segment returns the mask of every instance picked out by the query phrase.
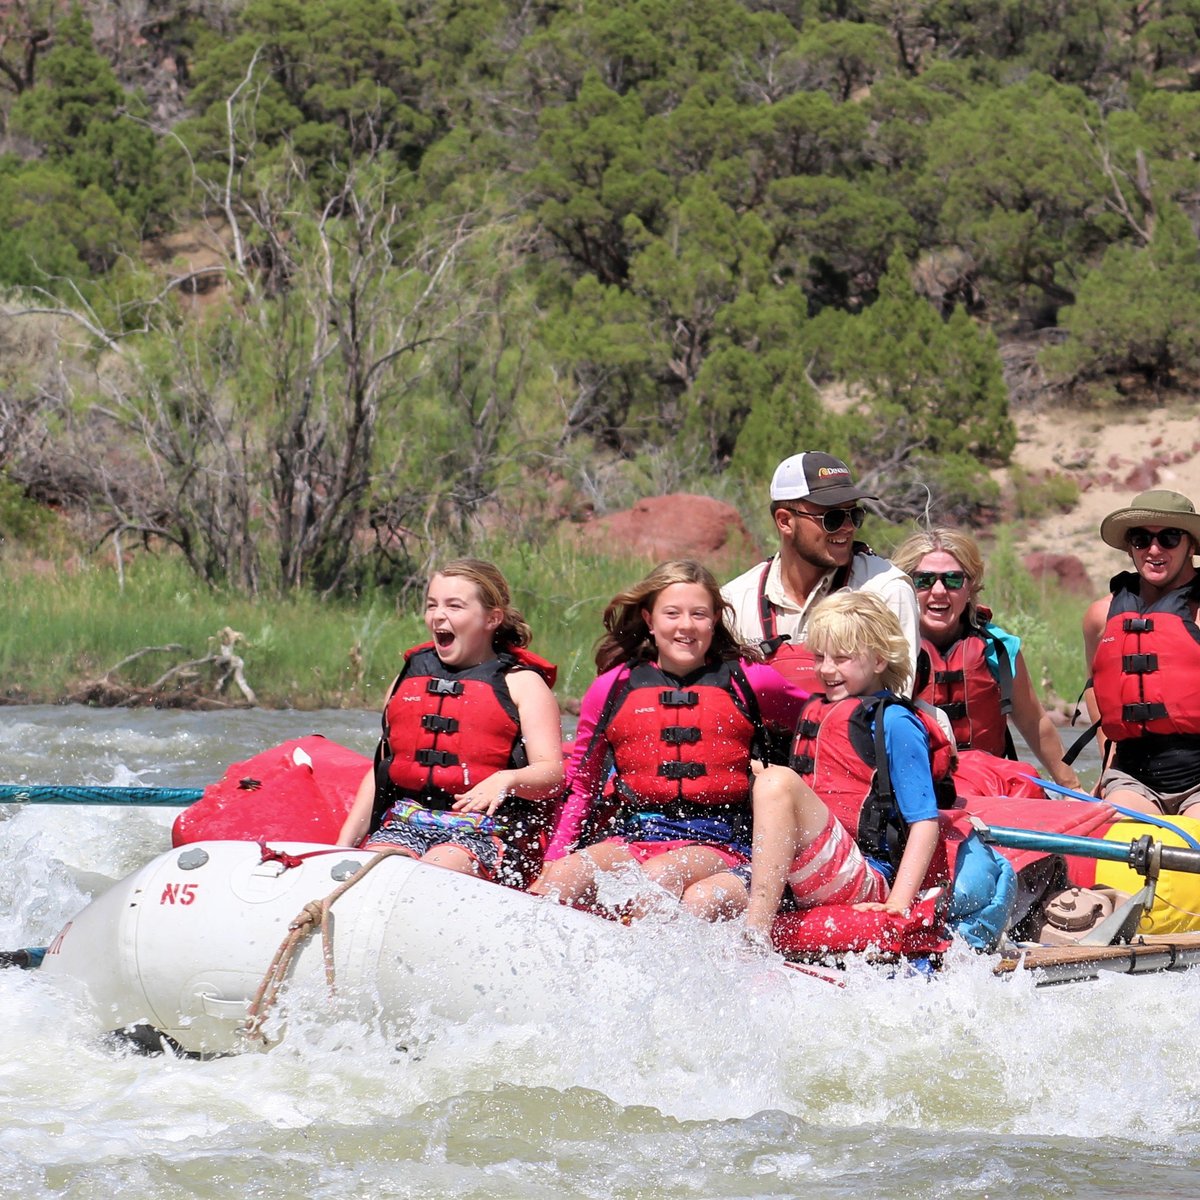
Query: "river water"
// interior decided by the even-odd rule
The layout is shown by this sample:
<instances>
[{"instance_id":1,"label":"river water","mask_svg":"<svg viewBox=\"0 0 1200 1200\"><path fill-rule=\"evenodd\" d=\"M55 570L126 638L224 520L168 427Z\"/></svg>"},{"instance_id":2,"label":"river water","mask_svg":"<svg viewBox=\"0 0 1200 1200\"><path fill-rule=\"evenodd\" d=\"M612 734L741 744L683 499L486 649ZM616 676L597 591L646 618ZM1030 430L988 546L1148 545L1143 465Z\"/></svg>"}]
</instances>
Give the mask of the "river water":
<instances>
[{"instance_id":1,"label":"river water","mask_svg":"<svg viewBox=\"0 0 1200 1200\"><path fill-rule=\"evenodd\" d=\"M556 1019L523 1025L482 1013L468 1025L428 1022L401 1048L385 1029L301 1016L274 1050L206 1062L106 1049L37 971L0 970L0 1197L366 1197L593 1198L597 1200L809 1197L1200 1197L1200 1074L1196 1038L1200 973L1103 980L1038 990L1025 979L997 982L985 961L965 955L938 979L885 978L865 967L847 973L843 986L779 979L792 974L736 954L729 931L679 921L637 929L620 989L582 975ZM199 786L215 780L228 764L286 738L317 731L368 754L378 725L373 713L161 713L34 707L0 713L0 782ZM92 895L169 845L171 811L149 809L0 805L0 950L45 944Z\"/></svg>"}]
</instances>

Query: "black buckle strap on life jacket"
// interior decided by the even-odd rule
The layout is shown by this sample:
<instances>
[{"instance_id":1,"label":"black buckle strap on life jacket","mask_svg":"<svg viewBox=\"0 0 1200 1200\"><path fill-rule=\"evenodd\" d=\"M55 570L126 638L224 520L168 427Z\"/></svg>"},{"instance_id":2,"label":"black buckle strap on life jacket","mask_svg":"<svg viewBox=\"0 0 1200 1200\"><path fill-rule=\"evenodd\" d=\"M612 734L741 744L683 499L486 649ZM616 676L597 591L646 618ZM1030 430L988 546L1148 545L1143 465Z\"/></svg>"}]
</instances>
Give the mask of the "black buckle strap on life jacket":
<instances>
[{"instance_id":1,"label":"black buckle strap on life jacket","mask_svg":"<svg viewBox=\"0 0 1200 1200\"><path fill-rule=\"evenodd\" d=\"M705 764L693 761L689 762L672 761L658 764L657 774L666 778L674 780L696 779L705 776L707 772Z\"/></svg>"},{"instance_id":2,"label":"black buckle strap on life jacket","mask_svg":"<svg viewBox=\"0 0 1200 1200\"><path fill-rule=\"evenodd\" d=\"M809 755L800 755L794 757L791 761L791 768L798 774L802 776L811 776L815 769L815 758Z\"/></svg>"},{"instance_id":3,"label":"black buckle strap on life jacket","mask_svg":"<svg viewBox=\"0 0 1200 1200\"><path fill-rule=\"evenodd\" d=\"M874 725L875 774L871 790L860 811L856 840L868 853L878 853L880 847L887 847L888 857L894 867L898 866L907 837L907 828L899 815L886 750L884 731L884 713L888 704L897 702L896 698L885 696L878 701L871 714Z\"/></svg>"},{"instance_id":4,"label":"black buckle strap on life jacket","mask_svg":"<svg viewBox=\"0 0 1200 1200\"><path fill-rule=\"evenodd\" d=\"M439 714L422 714L421 725L426 730L438 734L458 732L459 723L456 718L443 716Z\"/></svg>"},{"instance_id":5,"label":"black buckle strap on life jacket","mask_svg":"<svg viewBox=\"0 0 1200 1200\"><path fill-rule=\"evenodd\" d=\"M956 670L939 670L934 672L934 682L939 684L950 683L959 683L964 682L965 676L963 669Z\"/></svg>"},{"instance_id":6,"label":"black buckle strap on life jacket","mask_svg":"<svg viewBox=\"0 0 1200 1200\"><path fill-rule=\"evenodd\" d=\"M1127 722L1143 724L1153 720L1166 718L1169 714L1166 705L1160 702L1148 703L1143 702L1132 704L1124 705L1122 709L1122 719Z\"/></svg>"},{"instance_id":7,"label":"black buckle strap on life jacket","mask_svg":"<svg viewBox=\"0 0 1200 1200\"><path fill-rule=\"evenodd\" d=\"M694 726L668 726L661 731L661 739L665 742L672 745L693 744L699 742L701 738L701 728Z\"/></svg>"},{"instance_id":8,"label":"black buckle strap on life jacket","mask_svg":"<svg viewBox=\"0 0 1200 1200\"><path fill-rule=\"evenodd\" d=\"M790 642L790 635L780 634L770 638L766 638L757 643L757 648L763 657L768 660L772 658L783 644Z\"/></svg>"},{"instance_id":9,"label":"black buckle strap on life jacket","mask_svg":"<svg viewBox=\"0 0 1200 1200\"><path fill-rule=\"evenodd\" d=\"M820 728L820 722L812 718L803 718L798 723L795 732L797 738L802 738L809 739L814 738L818 735Z\"/></svg>"},{"instance_id":10,"label":"black buckle strap on life jacket","mask_svg":"<svg viewBox=\"0 0 1200 1200\"><path fill-rule=\"evenodd\" d=\"M1154 621L1152 617L1142 616L1124 617L1122 624L1122 628L1124 632L1136 633L1143 633L1152 632L1154 628Z\"/></svg>"},{"instance_id":11,"label":"black buckle strap on life jacket","mask_svg":"<svg viewBox=\"0 0 1200 1200\"><path fill-rule=\"evenodd\" d=\"M679 707L693 707L699 704L699 695L696 691L676 689L665 689L659 693L660 703L666 708Z\"/></svg>"},{"instance_id":12,"label":"black buckle strap on life jacket","mask_svg":"<svg viewBox=\"0 0 1200 1200\"><path fill-rule=\"evenodd\" d=\"M1158 655L1151 653L1122 655L1122 671L1127 674L1144 674L1153 673L1158 670Z\"/></svg>"},{"instance_id":13,"label":"black buckle strap on life jacket","mask_svg":"<svg viewBox=\"0 0 1200 1200\"><path fill-rule=\"evenodd\" d=\"M967 716L967 706L964 700L937 705L943 711L951 721L961 720Z\"/></svg>"},{"instance_id":14,"label":"black buckle strap on life jacket","mask_svg":"<svg viewBox=\"0 0 1200 1200\"><path fill-rule=\"evenodd\" d=\"M457 765L460 761L457 755L445 750L435 750L423 747L415 752L414 759L418 764L428 767L442 766L443 767Z\"/></svg>"},{"instance_id":15,"label":"black buckle strap on life jacket","mask_svg":"<svg viewBox=\"0 0 1200 1200\"><path fill-rule=\"evenodd\" d=\"M427 682L426 689L429 694L448 696L460 696L465 688L461 680L451 680L434 677L430 677Z\"/></svg>"}]
</instances>

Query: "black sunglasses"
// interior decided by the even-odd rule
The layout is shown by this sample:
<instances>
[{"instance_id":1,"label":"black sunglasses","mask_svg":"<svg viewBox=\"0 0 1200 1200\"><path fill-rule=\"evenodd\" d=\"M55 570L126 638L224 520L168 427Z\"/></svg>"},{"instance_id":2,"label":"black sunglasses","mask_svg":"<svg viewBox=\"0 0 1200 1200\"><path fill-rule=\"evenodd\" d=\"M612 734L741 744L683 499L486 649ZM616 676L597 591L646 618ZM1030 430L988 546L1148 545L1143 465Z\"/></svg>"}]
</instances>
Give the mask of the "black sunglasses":
<instances>
[{"instance_id":1,"label":"black sunglasses","mask_svg":"<svg viewBox=\"0 0 1200 1200\"><path fill-rule=\"evenodd\" d=\"M951 591L961 590L967 582L967 574L961 570L944 572L922 571L913 572L911 576L915 589L919 592L930 591L936 582L941 581L946 590Z\"/></svg>"},{"instance_id":2,"label":"black sunglasses","mask_svg":"<svg viewBox=\"0 0 1200 1200\"><path fill-rule=\"evenodd\" d=\"M857 529L861 527L865 520L867 513L863 507L857 506L848 509L838 508L829 508L819 514L784 506L788 511L794 515L819 521L826 532L835 532L843 528L847 520Z\"/></svg>"},{"instance_id":3,"label":"black sunglasses","mask_svg":"<svg viewBox=\"0 0 1200 1200\"><path fill-rule=\"evenodd\" d=\"M1157 542L1160 547L1165 550L1172 550L1178 547L1185 535L1184 531L1178 528L1167 528L1152 532L1146 528L1139 527L1130 529L1126 532L1125 539L1129 546L1138 551L1148 549L1153 542Z\"/></svg>"}]
</instances>

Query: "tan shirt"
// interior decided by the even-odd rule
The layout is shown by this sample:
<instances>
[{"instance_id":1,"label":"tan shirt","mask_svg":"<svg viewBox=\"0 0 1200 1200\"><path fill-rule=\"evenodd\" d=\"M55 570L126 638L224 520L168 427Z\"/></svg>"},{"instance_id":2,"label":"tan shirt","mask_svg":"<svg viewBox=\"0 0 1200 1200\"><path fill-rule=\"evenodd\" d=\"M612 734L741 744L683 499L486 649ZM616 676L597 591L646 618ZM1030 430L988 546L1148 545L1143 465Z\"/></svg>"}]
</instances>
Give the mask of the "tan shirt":
<instances>
[{"instance_id":1,"label":"tan shirt","mask_svg":"<svg viewBox=\"0 0 1200 1200\"><path fill-rule=\"evenodd\" d=\"M875 593L896 615L909 645L913 664L920 646L919 612L915 591L909 577L889 561L874 554L854 554L846 586L849 590ZM784 590L780 558L777 554L771 560L766 582L766 595L774 612L777 634L787 634L793 644L802 645L813 606L832 592L836 568L831 568L812 591L804 604L798 604ZM763 640L765 634L759 609L759 585L764 564L759 563L722 587L722 595L732 607L734 631L740 642L753 645ZM911 676L904 693L911 694Z\"/></svg>"}]
</instances>

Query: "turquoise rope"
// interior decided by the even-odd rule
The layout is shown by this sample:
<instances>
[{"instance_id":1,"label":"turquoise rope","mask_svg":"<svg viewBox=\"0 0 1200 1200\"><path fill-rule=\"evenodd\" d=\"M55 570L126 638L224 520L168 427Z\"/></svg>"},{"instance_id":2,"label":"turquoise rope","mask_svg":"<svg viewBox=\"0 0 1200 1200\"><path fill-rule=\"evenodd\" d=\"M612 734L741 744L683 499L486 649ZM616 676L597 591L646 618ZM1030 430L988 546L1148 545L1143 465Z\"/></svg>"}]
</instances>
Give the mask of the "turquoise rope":
<instances>
[{"instance_id":1,"label":"turquoise rope","mask_svg":"<svg viewBox=\"0 0 1200 1200\"><path fill-rule=\"evenodd\" d=\"M205 791L199 788L168 788L150 787L23 785L0 784L0 803L86 805L117 805L183 807L198 801Z\"/></svg>"},{"instance_id":2,"label":"turquoise rope","mask_svg":"<svg viewBox=\"0 0 1200 1200\"><path fill-rule=\"evenodd\" d=\"M1069 797L1092 803L1105 803L1121 814L1143 823L1171 831L1181 838L1189 848L1200 851L1200 842L1184 830L1159 817L1127 808L1065 786L1033 776L1026 776L1044 790L1060 793Z\"/></svg>"}]
</instances>

